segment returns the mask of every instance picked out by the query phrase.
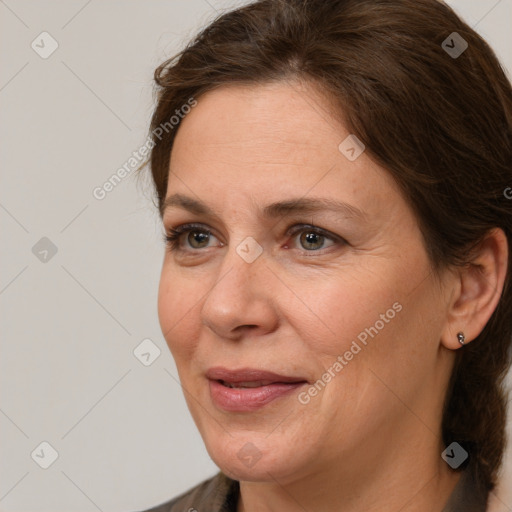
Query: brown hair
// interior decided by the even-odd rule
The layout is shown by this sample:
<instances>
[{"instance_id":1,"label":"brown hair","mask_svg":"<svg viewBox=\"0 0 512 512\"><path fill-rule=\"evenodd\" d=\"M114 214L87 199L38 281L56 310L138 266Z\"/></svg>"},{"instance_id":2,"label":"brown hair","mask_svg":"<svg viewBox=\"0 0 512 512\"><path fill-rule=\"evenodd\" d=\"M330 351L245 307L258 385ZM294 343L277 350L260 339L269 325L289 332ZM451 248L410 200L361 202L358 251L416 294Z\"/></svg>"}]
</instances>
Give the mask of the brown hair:
<instances>
[{"instance_id":1,"label":"brown hair","mask_svg":"<svg viewBox=\"0 0 512 512\"><path fill-rule=\"evenodd\" d=\"M442 434L446 445L456 440L468 450L478 481L486 493L494 488L505 445L506 403L503 381L510 362L512 303L511 267L512 202L504 193L512 184L512 88L494 53L484 40L446 5L436 0L261 0L222 15L201 32L182 52L163 63L154 71L159 99L149 128L154 145L149 159L160 210L166 194L171 148L178 128L159 130L177 110L205 92L231 83L252 84L296 78L319 84L333 101L345 126L365 144L369 155L393 176L416 215L434 271L453 266L467 265L471 260L471 251L494 226L504 229L509 245L508 272L499 304L481 334L458 352L443 411ZM450 55L442 43L456 31L469 45L460 56Z\"/></svg>"}]
</instances>

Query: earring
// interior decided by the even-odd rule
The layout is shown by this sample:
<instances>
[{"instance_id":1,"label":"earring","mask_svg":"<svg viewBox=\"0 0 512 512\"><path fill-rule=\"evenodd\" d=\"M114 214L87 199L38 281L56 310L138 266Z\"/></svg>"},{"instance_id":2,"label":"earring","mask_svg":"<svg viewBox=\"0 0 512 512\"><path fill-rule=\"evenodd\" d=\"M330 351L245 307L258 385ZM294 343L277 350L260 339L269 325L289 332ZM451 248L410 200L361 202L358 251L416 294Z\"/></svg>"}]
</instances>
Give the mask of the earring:
<instances>
[{"instance_id":1,"label":"earring","mask_svg":"<svg viewBox=\"0 0 512 512\"><path fill-rule=\"evenodd\" d=\"M459 332L457 335L459 343L462 345L466 344L465 343L465 334L464 336L463 332Z\"/></svg>"}]
</instances>

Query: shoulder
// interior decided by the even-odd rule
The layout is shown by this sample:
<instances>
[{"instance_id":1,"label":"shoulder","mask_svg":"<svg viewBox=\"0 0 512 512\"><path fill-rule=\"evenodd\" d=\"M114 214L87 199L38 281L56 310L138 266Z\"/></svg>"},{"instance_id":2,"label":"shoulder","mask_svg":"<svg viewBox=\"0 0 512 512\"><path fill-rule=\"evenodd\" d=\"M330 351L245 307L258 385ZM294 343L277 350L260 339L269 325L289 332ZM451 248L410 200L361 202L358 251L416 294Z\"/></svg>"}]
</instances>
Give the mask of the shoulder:
<instances>
[{"instance_id":1,"label":"shoulder","mask_svg":"<svg viewBox=\"0 0 512 512\"><path fill-rule=\"evenodd\" d=\"M236 512L236 506L238 495L238 482L231 479L221 472L204 481L167 502L142 512Z\"/></svg>"}]
</instances>

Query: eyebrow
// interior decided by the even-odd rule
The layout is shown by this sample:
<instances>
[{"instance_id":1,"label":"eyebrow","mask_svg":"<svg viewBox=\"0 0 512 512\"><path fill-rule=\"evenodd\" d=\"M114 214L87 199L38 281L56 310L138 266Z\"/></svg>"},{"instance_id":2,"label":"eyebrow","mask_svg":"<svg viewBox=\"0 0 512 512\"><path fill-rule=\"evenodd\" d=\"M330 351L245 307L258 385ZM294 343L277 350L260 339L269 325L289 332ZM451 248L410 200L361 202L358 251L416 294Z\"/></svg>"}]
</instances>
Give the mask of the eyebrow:
<instances>
[{"instance_id":1,"label":"eyebrow","mask_svg":"<svg viewBox=\"0 0 512 512\"><path fill-rule=\"evenodd\" d=\"M363 211L350 204L326 198L304 198L292 199L273 203L268 205L263 208L262 213L264 217L272 218L288 216L299 213L304 214L317 213L323 211L331 211L350 218L355 218L359 220L366 221L367 217ZM207 215L219 218L220 216L207 205L193 198L182 194L176 193L166 198L163 203L161 210L162 216L168 208L175 207L181 208L198 215Z\"/></svg>"}]
</instances>

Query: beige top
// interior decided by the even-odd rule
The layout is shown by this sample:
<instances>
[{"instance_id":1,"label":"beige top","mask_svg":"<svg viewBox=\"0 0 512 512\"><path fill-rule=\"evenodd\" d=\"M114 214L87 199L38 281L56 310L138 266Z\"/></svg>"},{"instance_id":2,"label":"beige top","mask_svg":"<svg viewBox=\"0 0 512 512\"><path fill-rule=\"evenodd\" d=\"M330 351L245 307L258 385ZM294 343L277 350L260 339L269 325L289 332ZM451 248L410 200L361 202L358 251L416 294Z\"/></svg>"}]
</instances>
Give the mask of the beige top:
<instances>
[{"instance_id":1,"label":"beige top","mask_svg":"<svg viewBox=\"0 0 512 512\"><path fill-rule=\"evenodd\" d=\"M169 501L144 512L236 512L239 494L239 482L231 479L221 472L191 489ZM467 468L463 473L450 498L441 512L486 512L487 497L478 487L472 471Z\"/></svg>"}]
</instances>

